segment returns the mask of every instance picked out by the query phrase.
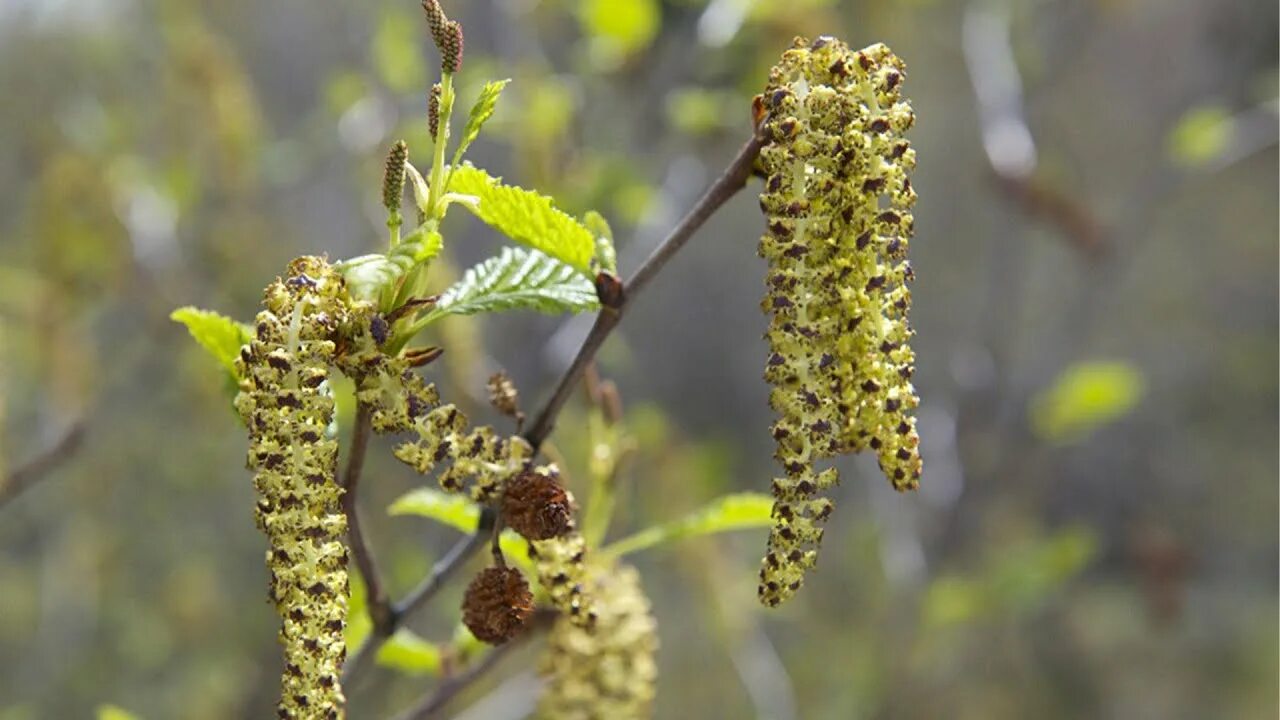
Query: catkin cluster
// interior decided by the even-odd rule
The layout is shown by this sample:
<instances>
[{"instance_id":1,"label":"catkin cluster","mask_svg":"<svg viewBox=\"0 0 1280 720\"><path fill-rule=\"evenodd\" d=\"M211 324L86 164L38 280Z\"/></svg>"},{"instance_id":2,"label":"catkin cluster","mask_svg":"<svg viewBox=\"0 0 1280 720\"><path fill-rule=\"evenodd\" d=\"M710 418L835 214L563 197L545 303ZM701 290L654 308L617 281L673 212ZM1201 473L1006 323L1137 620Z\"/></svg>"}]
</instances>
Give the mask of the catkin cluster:
<instances>
[{"instance_id":1,"label":"catkin cluster","mask_svg":"<svg viewBox=\"0 0 1280 720\"><path fill-rule=\"evenodd\" d=\"M638 720L651 717L657 671L655 656L657 648L657 627L636 570L628 566L605 567L593 565L589 569L590 591L596 599L597 617L594 629L586 629L564 615L558 619L550 634L547 647L540 664L540 671L547 679L535 716L547 720Z\"/></svg>"},{"instance_id":2,"label":"catkin cluster","mask_svg":"<svg viewBox=\"0 0 1280 720\"><path fill-rule=\"evenodd\" d=\"M770 403L778 417L771 429L783 475L773 481L775 523L761 570L759 596L766 605L777 605L798 590L806 570L812 567L832 501L818 494L838 480L835 468L818 469L818 462L871 447L895 489L914 489L922 470L913 410L919 403L910 379L914 371L914 354L908 344L911 268L905 258L914 222L910 210L916 198L908 177L916 156L903 136L915 116L900 91L905 75L903 63L882 43L855 52L835 38L823 37L812 43L799 38L771 71L766 91L756 100L765 141L757 167L765 177L765 192L759 197L768 225L758 249L769 265L762 308L770 317L765 378L771 384Z\"/></svg>"},{"instance_id":3,"label":"catkin cluster","mask_svg":"<svg viewBox=\"0 0 1280 720\"><path fill-rule=\"evenodd\" d=\"M343 715L344 698L338 681L346 652L343 636L349 590L347 573L346 520L341 507L342 490L336 481L337 441L327 433L334 411L334 402L326 386L340 328L351 320L344 280L320 258L302 257L290 264L287 277L273 282L265 291L264 310L258 313L254 338L242 348L238 366L242 382L236 405L250 432L249 467L256 471L254 483L257 494L256 523L269 539L270 596L282 619L280 635L286 661L278 712L283 718L337 718Z\"/></svg>"}]
</instances>

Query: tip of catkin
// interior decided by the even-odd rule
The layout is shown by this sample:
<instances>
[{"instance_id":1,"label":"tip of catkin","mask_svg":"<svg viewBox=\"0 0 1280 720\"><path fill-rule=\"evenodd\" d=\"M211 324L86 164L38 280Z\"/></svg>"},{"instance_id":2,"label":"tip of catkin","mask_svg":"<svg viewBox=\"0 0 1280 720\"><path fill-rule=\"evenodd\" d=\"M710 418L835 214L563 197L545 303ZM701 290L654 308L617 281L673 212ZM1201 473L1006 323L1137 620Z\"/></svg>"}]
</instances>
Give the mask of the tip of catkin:
<instances>
[{"instance_id":1,"label":"tip of catkin","mask_svg":"<svg viewBox=\"0 0 1280 720\"><path fill-rule=\"evenodd\" d=\"M390 149L385 160L382 193L382 201L385 208L390 212L396 212L400 210L405 182L406 174L405 168L408 156L408 151L406 142L400 139Z\"/></svg>"}]
</instances>

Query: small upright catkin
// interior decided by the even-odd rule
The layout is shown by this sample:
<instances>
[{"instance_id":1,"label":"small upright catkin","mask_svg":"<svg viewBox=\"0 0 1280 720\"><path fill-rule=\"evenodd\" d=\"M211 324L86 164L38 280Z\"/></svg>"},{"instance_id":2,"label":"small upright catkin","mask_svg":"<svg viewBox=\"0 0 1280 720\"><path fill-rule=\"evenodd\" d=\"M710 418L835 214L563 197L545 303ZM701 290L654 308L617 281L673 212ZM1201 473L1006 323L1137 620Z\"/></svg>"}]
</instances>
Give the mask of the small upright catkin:
<instances>
[{"instance_id":1,"label":"small upright catkin","mask_svg":"<svg viewBox=\"0 0 1280 720\"><path fill-rule=\"evenodd\" d=\"M805 571L812 568L832 502L818 494L838 481L836 468L817 469L816 462L871 447L895 489L914 489L922 471L913 410L919 403L910 379L915 369L907 315L911 297L906 283L915 277L905 258L914 223L910 209L916 198L908 177L916 155L902 135L914 123L914 114L900 91L906 73L902 62L880 43L855 52L835 38L822 37L812 43L799 37L770 73L769 83L756 103L764 117L764 143L757 166L766 180L760 200L768 225L759 247L769 266L762 309L771 316L765 377L772 387L770 402L778 417L771 430L783 476L773 481L775 523L760 574L759 597L771 607L789 598L800 587Z\"/></svg>"}]
</instances>

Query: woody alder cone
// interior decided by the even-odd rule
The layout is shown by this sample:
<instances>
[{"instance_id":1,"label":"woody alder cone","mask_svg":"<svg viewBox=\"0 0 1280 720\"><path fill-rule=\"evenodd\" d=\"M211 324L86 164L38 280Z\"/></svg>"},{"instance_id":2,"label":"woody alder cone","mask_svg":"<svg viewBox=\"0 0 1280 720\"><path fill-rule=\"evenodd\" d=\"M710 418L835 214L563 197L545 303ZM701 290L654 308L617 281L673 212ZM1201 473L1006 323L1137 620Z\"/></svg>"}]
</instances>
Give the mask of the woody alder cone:
<instances>
[{"instance_id":1,"label":"woody alder cone","mask_svg":"<svg viewBox=\"0 0 1280 720\"><path fill-rule=\"evenodd\" d=\"M572 529L572 500L553 476L536 471L525 471L508 482L503 498L502 510L505 523L528 540L537 541L563 536Z\"/></svg>"},{"instance_id":2,"label":"woody alder cone","mask_svg":"<svg viewBox=\"0 0 1280 720\"><path fill-rule=\"evenodd\" d=\"M463 609L463 622L476 638L490 644L501 644L518 635L533 611L533 596L525 579L517 569L503 567L492 567L484 569L471 583L464 596Z\"/></svg>"}]
</instances>

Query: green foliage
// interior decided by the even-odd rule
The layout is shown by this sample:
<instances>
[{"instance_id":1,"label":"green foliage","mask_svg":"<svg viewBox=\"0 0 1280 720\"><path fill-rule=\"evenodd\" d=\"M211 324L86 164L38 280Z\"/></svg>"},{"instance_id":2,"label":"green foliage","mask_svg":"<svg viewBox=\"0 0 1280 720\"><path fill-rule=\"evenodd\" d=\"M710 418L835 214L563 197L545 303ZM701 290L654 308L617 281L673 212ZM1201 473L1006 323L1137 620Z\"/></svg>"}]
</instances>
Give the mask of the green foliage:
<instances>
[{"instance_id":1,"label":"green foliage","mask_svg":"<svg viewBox=\"0 0 1280 720\"><path fill-rule=\"evenodd\" d=\"M609 54L625 56L647 48L652 42L661 25L661 9L657 0L581 0L579 8L579 20L584 30L592 39L596 47Z\"/></svg>"},{"instance_id":2,"label":"green foliage","mask_svg":"<svg viewBox=\"0 0 1280 720\"><path fill-rule=\"evenodd\" d=\"M593 263L595 267L601 270L617 274L617 263L616 252L614 248L613 233L606 219L599 213L593 210L586 212L583 219L584 224L596 239L596 251Z\"/></svg>"},{"instance_id":3,"label":"green foliage","mask_svg":"<svg viewBox=\"0 0 1280 720\"><path fill-rule=\"evenodd\" d=\"M338 263L335 267L345 278L353 296L362 300L376 301L385 295L389 289L395 288L401 279L412 270L435 257L441 250L443 242L440 233L420 228L406 237L386 254L369 254Z\"/></svg>"},{"instance_id":4,"label":"green foliage","mask_svg":"<svg viewBox=\"0 0 1280 720\"><path fill-rule=\"evenodd\" d=\"M487 82L482 89L479 97L471 110L453 158L453 163L456 167L460 162L465 152L478 136L484 124L493 114L499 97L503 89L510 82L509 78L504 80Z\"/></svg>"},{"instance_id":5,"label":"green foliage","mask_svg":"<svg viewBox=\"0 0 1280 720\"><path fill-rule=\"evenodd\" d=\"M1171 159L1177 164L1187 167L1202 166L1222 154L1230 142L1234 127L1233 120L1225 108L1215 105L1205 105L1193 108L1184 115L1169 134L1167 141L1167 150Z\"/></svg>"},{"instance_id":6,"label":"green foliage","mask_svg":"<svg viewBox=\"0 0 1280 720\"><path fill-rule=\"evenodd\" d=\"M99 705L96 711L96 716L97 720L140 720L137 715L117 706L109 704Z\"/></svg>"},{"instance_id":7,"label":"green foliage","mask_svg":"<svg viewBox=\"0 0 1280 720\"><path fill-rule=\"evenodd\" d=\"M372 43L372 59L378 75L389 88L400 93L416 92L425 84L426 70L418 45L421 34L417 11L404 6L393 5L384 7Z\"/></svg>"},{"instance_id":8,"label":"green foliage","mask_svg":"<svg viewBox=\"0 0 1280 720\"><path fill-rule=\"evenodd\" d=\"M468 269L459 281L442 293L425 323L447 315L463 315L511 310L534 310L547 313L576 312L598 308L598 301L593 284L568 266L535 250L505 248L500 254Z\"/></svg>"},{"instance_id":9,"label":"green foliage","mask_svg":"<svg viewBox=\"0 0 1280 720\"><path fill-rule=\"evenodd\" d=\"M443 663L443 653L439 646L419 636L410 630L402 628L395 632L379 650L376 657L378 665L396 670L407 675L430 676L438 675Z\"/></svg>"},{"instance_id":10,"label":"green foliage","mask_svg":"<svg viewBox=\"0 0 1280 720\"><path fill-rule=\"evenodd\" d=\"M250 340L251 332L249 327L232 319L215 312L188 306L174 310L169 318L185 325L195 341L220 363L232 377L236 376L235 362L241 347Z\"/></svg>"},{"instance_id":11,"label":"green foliage","mask_svg":"<svg viewBox=\"0 0 1280 720\"><path fill-rule=\"evenodd\" d=\"M647 549L664 542L730 531L772 526L772 513L773 497L759 493L737 493L722 497L683 518L653 526L607 546L604 551L614 556L620 556Z\"/></svg>"},{"instance_id":12,"label":"green foliage","mask_svg":"<svg viewBox=\"0 0 1280 720\"><path fill-rule=\"evenodd\" d=\"M1024 612L1033 609L1082 571L1097 553L1097 541L1092 532L1083 528L1068 528L1047 538L1024 541L1002 549L998 555L993 555L979 572L969 575L944 575L935 580L928 589L922 607L923 620L926 626L937 628L961 625L989 617Z\"/></svg>"},{"instance_id":13,"label":"green foliage","mask_svg":"<svg viewBox=\"0 0 1280 720\"><path fill-rule=\"evenodd\" d=\"M479 203L461 203L485 223L514 240L559 260L585 275L589 275L591 261L596 252L596 239L589 230L573 218L555 207L550 198L522 188L502 184L500 178L494 178L469 163L453 168L448 187L449 192L476 197Z\"/></svg>"},{"instance_id":14,"label":"green foliage","mask_svg":"<svg viewBox=\"0 0 1280 720\"><path fill-rule=\"evenodd\" d=\"M1128 413L1140 399L1144 391L1143 377L1138 369L1128 364L1119 362L1090 362L1074 365L1063 372L1052 386L1032 399L1030 407L1032 426L1037 435L1050 442L1064 444L1078 441L1086 437L1097 428Z\"/></svg>"},{"instance_id":15,"label":"green foliage","mask_svg":"<svg viewBox=\"0 0 1280 720\"><path fill-rule=\"evenodd\" d=\"M388 513L393 516L406 515L414 515L427 518L466 533L474 532L478 524L481 509L472 501L463 495L445 493L433 488L418 488L407 493L396 500L388 507Z\"/></svg>"}]
</instances>

